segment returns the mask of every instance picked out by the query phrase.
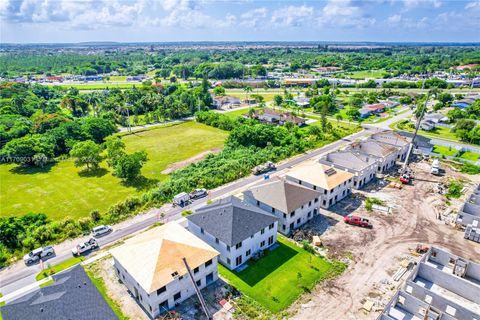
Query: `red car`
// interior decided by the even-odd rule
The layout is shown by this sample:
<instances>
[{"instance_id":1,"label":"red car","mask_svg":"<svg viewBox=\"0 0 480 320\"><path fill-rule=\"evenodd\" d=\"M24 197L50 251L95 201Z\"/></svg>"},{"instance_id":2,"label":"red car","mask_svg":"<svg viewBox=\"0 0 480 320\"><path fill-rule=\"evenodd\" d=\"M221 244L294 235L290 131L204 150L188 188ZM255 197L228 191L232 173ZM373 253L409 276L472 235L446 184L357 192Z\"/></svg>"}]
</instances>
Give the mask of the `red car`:
<instances>
[{"instance_id":1,"label":"red car","mask_svg":"<svg viewBox=\"0 0 480 320\"><path fill-rule=\"evenodd\" d=\"M371 228L373 227L371 223L370 223L368 219L353 215L348 215L344 217L344 219L345 223L358 226L367 228Z\"/></svg>"}]
</instances>

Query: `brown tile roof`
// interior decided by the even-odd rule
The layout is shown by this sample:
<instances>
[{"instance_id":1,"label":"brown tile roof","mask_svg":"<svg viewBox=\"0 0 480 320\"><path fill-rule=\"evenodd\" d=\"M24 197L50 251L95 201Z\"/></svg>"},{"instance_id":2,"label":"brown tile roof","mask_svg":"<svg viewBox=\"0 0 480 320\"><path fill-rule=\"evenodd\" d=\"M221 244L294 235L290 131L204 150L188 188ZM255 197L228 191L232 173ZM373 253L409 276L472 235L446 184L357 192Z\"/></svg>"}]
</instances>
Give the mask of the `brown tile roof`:
<instances>
[{"instance_id":1,"label":"brown tile roof","mask_svg":"<svg viewBox=\"0 0 480 320\"><path fill-rule=\"evenodd\" d=\"M175 222L171 222L164 225L146 231L132 238L126 240L124 244L109 251L112 255L138 283L146 292L151 293L174 280L173 273L177 272L179 276L187 273L182 259L184 256L192 269L219 255L217 251L200 239Z\"/></svg>"},{"instance_id":2,"label":"brown tile roof","mask_svg":"<svg viewBox=\"0 0 480 320\"><path fill-rule=\"evenodd\" d=\"M286 174L295 179L304 181L316 186L318 186L326 190L332 189L352 178L354 175L351 173L318 163L319 162L307 162L303 164L296 167ZM333 174L328 174L330 172Z\"/></svg>"},{"instance_id":3,"label":"brown tile roof","mask_svg":"<svg viewBox=\"0 0 480 320\"><path fill-rule=\"evenodd\" d=\"M273 180L261 185L253 187L244 192L244 194L249 196L285 213L289 213L296 209L320 196L320 192L315 191L282 178L275 178Z\"/></svg>"}]
</instances>

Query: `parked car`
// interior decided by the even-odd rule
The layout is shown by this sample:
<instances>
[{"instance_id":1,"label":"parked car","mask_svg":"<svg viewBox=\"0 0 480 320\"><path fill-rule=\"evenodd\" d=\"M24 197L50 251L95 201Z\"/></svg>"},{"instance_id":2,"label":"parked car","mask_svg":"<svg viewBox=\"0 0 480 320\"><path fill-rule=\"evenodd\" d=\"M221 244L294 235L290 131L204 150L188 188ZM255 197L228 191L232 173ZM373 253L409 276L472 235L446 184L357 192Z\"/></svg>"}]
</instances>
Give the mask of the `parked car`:
<instances>
[{"instance_id":1,"label":"parked car","mask_svg":"<svg viewBox=\"0 0 480 320\"><path fill-rule=\"evenodd\" d=\"M204 197L208 195L208 193L206 189L202 188L197 188L189 194L191 200L192 199L196 199Z\"/></svg>"},{"instance_id":2,"label":"parked car","mask_svg":"<svg viewBox=\"0 0 480 320\"><path fill-rule=\"evenodd\" d=\"M354 225L367 228L371 228L373 227L371 223L370 223L368 219L353 215L348 215L344 217L345 224L346 223L352 225Z\"/></svg>"},{"instance_id":3,"label":"parked car","mask_svg":"<svg viewBox=\"0 0 480 320\"><path fill-rule=\"evenodd\" d=\"M55 252L52 246L47 246L42 248L38 248L32 251L23 257L24 262L28 265L38 261L43 258L45 257L49 257L54 256Z\"/></svg>"},{"instance_id":4,"label":"parked car","mask_svg":"<svg viewBox=\"0 0 480 320\"><path fill-rule=\"evenodd\" d=\"M87 241L83 243L78 244L77 246L72 249L72 254L75 256L80 255L87 251L97 249L99 246L97 241L93 238L92 238Z\"/></svg>"},{"instance_id":5,"label":"parked car","mask_svg":"<svg viewBox=\"0 0 480 320\"><path fill-rule=\"evenodd\" d=\"M94 227L92 230L92 235L95 237L100 237L105 235L113 231L113 229L111 226L107 225L102 225L100 226Z\"/></svg>"},{"instance_id":6,"label":"parked car","mask_svg":"<svg viewBox=\"0 0 480 320\"><path fill-rule=\"evenodd\" d=\"M440 162L438 159L434 159L431 166L431 173L435 175L440 175L441 171Z\"/></svg>"}]
</instances>

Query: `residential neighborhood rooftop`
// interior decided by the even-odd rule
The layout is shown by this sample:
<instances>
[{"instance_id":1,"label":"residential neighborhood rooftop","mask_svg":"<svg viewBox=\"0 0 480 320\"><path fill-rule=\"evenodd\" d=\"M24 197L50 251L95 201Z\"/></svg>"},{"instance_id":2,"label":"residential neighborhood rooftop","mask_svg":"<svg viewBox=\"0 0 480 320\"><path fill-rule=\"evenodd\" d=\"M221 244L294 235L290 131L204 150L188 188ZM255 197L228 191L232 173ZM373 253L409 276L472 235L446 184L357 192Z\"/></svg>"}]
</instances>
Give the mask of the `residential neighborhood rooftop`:
<instances>
[{"instance_id":1,"label":"residential neighborhood rooftop","mask_svg":"<svg viewBox=\"0 0 480 320\"><path fill-rule=\"evenodd\" d=\"M289 213L321 195L320 192L305 187L289 181L283 178L277 178L272 181L253 187L243 193L253 196L251 197L285 213Z\"/></svg>"},{"instance_id":2,"label":"residential neighborhood rooftop","mask_svg":"<svg viewBox=\"0 0 480 320\"><path fill-rule=\"evenodd\" d=\"M318 162L306 162L291 170L287 175L293 178L298 180L305 181L313 185L318 186L326 190L332 189L350 179L354 176L353 174L345 171L333 168L333 167L317 163Z\"/></svg>"},{"instance_id":3,"label":"residential neighborhood rooftop","mask_svg":"<svg viewBox=\"0 0 480 320\"><path fill-rule=\"evenodd\" d=\"M249 204L234 196L229 196L197 209L194 214L187 217L187 219L228 245L233 246L249 237L264 228L277 221L277 218L261 209Z\"/></svg>"},{"instance_id":4,"label":"residential neighborhood rooftop","mask_svg":"<svg viewBox=\"0 0 480 320\"><path fill-rule=\"evenodd\" d=\"M111 320L117 320L118 318L88 276L81 265L78 265L57 275L53 275L54 283L10 302L1 308L1 313L4 320L90 320L94 319Z\"/></svg>"},{"instance_id":5,"label":"residential neighborhood rooftop","mask_svg":"<svg viewBox=\"0 0 480 320\"><path fill-rule=\"evenodd\" d=\"M152 292L172 281L175 275L183 275L188 272L182 259L185 257L190 267L194 268L210 260L219 255L219 253L202 240L197 237L176 222L169 222L168 224L153 228L125 241L123 245L110 250L112 255L136 280L140 286L148 292Z\"/></svg>"}]
</instances>

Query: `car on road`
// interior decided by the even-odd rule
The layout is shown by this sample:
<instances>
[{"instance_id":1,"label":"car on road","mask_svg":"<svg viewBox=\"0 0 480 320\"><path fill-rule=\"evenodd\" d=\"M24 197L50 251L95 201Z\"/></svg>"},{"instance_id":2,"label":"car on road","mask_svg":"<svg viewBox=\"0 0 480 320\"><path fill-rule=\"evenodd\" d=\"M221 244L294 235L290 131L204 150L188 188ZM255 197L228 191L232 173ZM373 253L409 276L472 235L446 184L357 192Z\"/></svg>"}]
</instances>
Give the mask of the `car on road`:
<instances>
[{"instance_id":1,"label":"car on road","mask_svg":"<svg viewBox=\"0 0 480 320\"><path fill-rule=\"evenodd\" d=\"M83 243L80 243L72 249L72 253L74 256L78 256L88 251L93 250L99 248L99 246L97 240L93 238L90 238L89 240Z\"/></svg>"},{"instance_id":2,"label":"car on road","mask_svg":"<svg viewBox=\"0 0 480 320\"><path fill-rule=\"evenodd\" d=\"M100 237L105 235L113 231L113 229L111 226L107 225L102 225L100 226L94 227L92 230L92 235L95 237Z\"/></svg>"},{"instance_id":3,"label":"car on road","mask_svg":"<svg viewBox=\"0 0 480 320\"><path fill-rule=\"evenodd\" d=\"M354 225L366 228L372 228L373 226L369 221L368 219L360 217L361 216L352 215L352 214L344 217L345 224L346 223L352 225Z\"/></svg>"},{"instance_id":4,"label":"car on road","mask_svg":"<svg viewBox=\"0 0 480 320\"><path fill-rule=\"evenodd\" d=\"M204 197L206 197L208 194L207 190L203 188L197 188L189 194L191 200L196 199Z\"/></svg>"},{"instance_id":5,"label":"car on road","mask_svg":"<svg viewBox=\"0 0 480 320\"><path fill-rule=\"evenodd\" d=\"M35 249L23 257L24 262L28 265L38 261L43 258L48 257L52 257L55 253L55 252L52 246L48 246L44 247Z\"/></svg>"}]
</instances>

